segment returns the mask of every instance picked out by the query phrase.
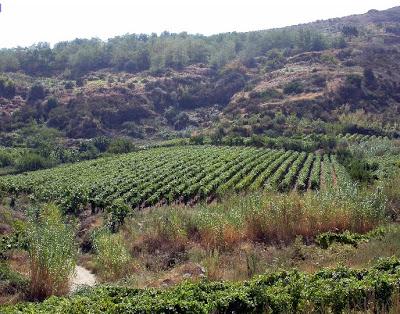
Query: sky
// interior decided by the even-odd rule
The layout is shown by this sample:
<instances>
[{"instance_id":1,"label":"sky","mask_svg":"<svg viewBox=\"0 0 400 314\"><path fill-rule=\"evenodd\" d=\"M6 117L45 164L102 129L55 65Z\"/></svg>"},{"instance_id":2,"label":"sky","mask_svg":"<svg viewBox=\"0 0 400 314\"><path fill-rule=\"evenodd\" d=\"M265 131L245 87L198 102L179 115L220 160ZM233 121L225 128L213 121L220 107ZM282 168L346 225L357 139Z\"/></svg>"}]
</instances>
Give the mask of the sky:
<instances>
[{"instance_id":1,"label":"sky","mask_svg":"<svg viewBox=\"0 0 400 314\"><path fill-rule=\"evenodd\" d=\"M400 1L386 0L235 0L0 0L1 5L0 20L0 47L28 46L38 42L49 42L53 44L60 41L71 40L77 38L90 38L94 37L105 39L129 33L160 33L166 30L170 32L178 32L198 33L209 35L223 32L259 30L292 25L324 19L364 13L371 9L383 10L400 5Z\"/></svg>"}]
</instances>

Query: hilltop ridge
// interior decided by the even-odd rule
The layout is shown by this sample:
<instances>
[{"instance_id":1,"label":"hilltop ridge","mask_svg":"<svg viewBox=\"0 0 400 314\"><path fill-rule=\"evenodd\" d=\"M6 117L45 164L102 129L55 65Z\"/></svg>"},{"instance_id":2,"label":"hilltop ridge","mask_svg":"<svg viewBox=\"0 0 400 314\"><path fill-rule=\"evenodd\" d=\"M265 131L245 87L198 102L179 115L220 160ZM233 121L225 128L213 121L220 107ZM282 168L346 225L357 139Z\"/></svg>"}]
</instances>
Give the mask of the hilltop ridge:
<instances>
[{"instance_id":1,"label":"hilltop ridge","mask_svg":"<svg viewBox=\"0 0 400 314\"><path fill-rule=\"evenodd\" d=\"M384 11L371 10L367 13L277 29L243 33L230 33L208 36L164 33L160 35L126 35L110 39L106 42L96 39L80 39L56 44L53 49L44 42L28 48L0 49L0 113L2 137L34 123L59 130L68 138L92 138L100 135L129 137L139 139L159 139L190 135L194 132L213 132L217 129L224 129L224 133L245 136L268 133L280 135L295 133L302 120L310 120L310 127L301 131L323 133L329 123L340 123L345 134L353 126L368 133L398 134L398 120L400 96L400 64L399 60L400 38L400 6Z\"/></svg>"}]
</instances>

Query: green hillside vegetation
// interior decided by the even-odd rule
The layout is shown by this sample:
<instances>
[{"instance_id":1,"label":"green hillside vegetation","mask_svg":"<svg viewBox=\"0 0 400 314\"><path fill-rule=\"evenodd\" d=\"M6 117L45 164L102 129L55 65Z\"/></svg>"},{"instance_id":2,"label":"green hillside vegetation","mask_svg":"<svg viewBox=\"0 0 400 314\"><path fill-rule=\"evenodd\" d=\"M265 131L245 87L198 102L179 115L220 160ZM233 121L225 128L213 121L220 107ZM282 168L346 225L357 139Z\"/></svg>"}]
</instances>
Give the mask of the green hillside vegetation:
<instances>
[{"instance_id":1,"label":"green hillside vegetation","mask_svg":"<svg viewBox=\"0 0 400 314\"><path fill-rule=\"evenodd\" d=\"M68 138L92 138L100 135L125 136L137 139L160 139L188 136L195 130L210 133L220 129L228 135L250 136L254 134L283 135L322 133L328 134L353 133L381 136L399 136L397 119L399 94L399 41L397 31L400 27L397 7L390 10L272 30L243 33L228 33L209 36L164 33L160 35L126 35L103 41L96 39L81 39L59 43L52 47L43 42L31 47L0 50L0 133L0 145L11 145L9 135L33 123L57 129Z\"/></svg>"}]
</instances>

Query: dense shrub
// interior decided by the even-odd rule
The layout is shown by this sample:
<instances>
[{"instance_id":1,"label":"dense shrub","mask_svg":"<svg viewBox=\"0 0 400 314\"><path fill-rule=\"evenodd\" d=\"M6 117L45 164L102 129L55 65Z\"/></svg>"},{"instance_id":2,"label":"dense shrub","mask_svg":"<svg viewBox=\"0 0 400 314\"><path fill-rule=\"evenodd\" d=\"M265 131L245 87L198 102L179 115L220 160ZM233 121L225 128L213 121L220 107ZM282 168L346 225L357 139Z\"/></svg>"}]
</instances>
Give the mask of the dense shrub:
<instances>
[{"instance_id":1,"label":"dense shrub","mask_svg":"<svg viewBox=\"0 0 400 314\"><path fill-rule=\"evenodd\" d=\"M370 183L377 179L377 176L373 174L378 168L378 164L374 163L369 163L368 161L364 160L352 159L354 160L349 161L349 163L346 163L346 167L351 178L356 181Z\"/></svg>"},{"instance_id":2,"label":"dense shrub","mask_svg":"<svg viewBox=\"0 0 400 314\"><path fill-rule=\"evenodd\" d=\"M15 96L16 90L15 83L10 80L0 77L0 97L3 97L11 99L12 98Z\"/></svg>"},{"instance_id":3,"label":"dense shrub","mask_svg":"<svg viewBox=\"0 0 400 314\"><path fill-rule=\"evenodd\" d=\"M0 167L5 167L11 165L13 162L12 156L8 152L1 150L0 151Z\"/></svg>"},{"instance_id":4,"label":"dense shrub","mask_svg":"<svg viewBox=\"0 0 400 314\"><path fill-rule=\"evenodd\" d=\"M40 84L35 84L30 88L29 93L28 100L32 102L42 99L46 96L46 92L44 87Z\"/></svg>"},{"instance_id":5,"label":"dense shrub","mask_svg":"<svg viewBox=\"0 0 400 314\"><path fill-rule=\"evenodd\" d=\"M16 168L18 172L33 171L46 168L50 166L51 165L50 161L36 153L26 153L22 155L16 160Z\"/></svg>"},{"instance_id":6,"label":"dense shrub","mask_svg":"<svg viewBox=\"0 0 400 314\"><path fill-rule=\"evenodd\" d=\"M48 205L36 214L33 214L27 231L28 247L30 258L30 294L33 299L41 300L52 295L62 295L68 292L71 277L75 270L77 252L74 235L72 228L64 223L60 210L53 205Z\"/></svg>"},{"instance_id":7,"label":"dense shrub","mask_svg":"<svg viewBox=\"0 0 400 314\"><path fill-rule=\"evenodd\" d=\"M292 81L284 86L284 90L283 88L285 94L299 94L303 92L304 91L304 87L302 83L299 81Z\"/></svg>"},{"instance_id":8,"label":"dense shrub","mask_svg":"<svg viewBox=\"0 0 400 314\"><path fill-rule=\"evenodd\" d=\"M26 293L28 289L29 283L27 279L18 273L11 270L9 266L5 263L0 261L0 294L5 292L10 294L19 293Z\"/></svg>"},{"instance_id":9,"label":"dense shrub","mask_svg":"<svg viewBox=\"0 0 400 314\"><path fill-rule=\"evenodd\" d=\"M353 100L357 100L365 95L361 89L362 81L362 77L356 74L352 74L347 76L344 82L339 91L339 95L342 99L345 102Z\"/></svg>"},{"instance_id":10,"label":"dense shrub","mask_svg":"<svg viewBox=\"0 0 400 314\"><path fill-rule=\"evenodd\" d=\"M129 206L121 199L117 199L108 207L106 209L109 216L108 222L108 226L111 232L116 232L123 224L126 217L131 210L130 206Z\"/></svg>"},{"instance_id":11,"label":"dense shrub","mask_svg":"<svg viewBox=\"0 0 400 314\"><path fill-rule=\"evenodd\" d=\"M132 261L129 253L120 234L110 234L106 232L99 232L95 237L94 242L94 246L96 253L96 268L101 279L107 281L115 281L128 276L132 266Z\"/></svg>"},{"instance_id":12,"label":"dense shrub","mask_svg":"<svg viewBox=\"0 0 400 314\"><path fill-rule=\"evenodd\" d=\"M111 139L107 137L103 136L101 136L93 139L92 141L94 145L98 150L98 151L102 153L106 151L108 148L111 142Z\"/></svg>"},{"instance_id":13,"label":"dense shrub","mask_svg":"<svg viewBox=\"0 0 400 314\"><path fill-rule=\"evenodd\" d=\"M281 92L276 89L272 88L267 88L269 89L266 89L261 92L254 92L254 91L250 93L250 97L253 98L260 98L264 101L267 101L273 99L277 99L283 98L283 96Z\"/></svg>"},{"instance_id":14,"label":"dense shrub","mask_svg":"<svg viewBox=\"0 0 400 314\"><path fill-rule=\"evenodd\" d=\"M110 143L107 150L110 153L115 154L119 154L131 152L135 150L136 149L133 143L130 141L126 139L120 138L116 138L118 139L113 139Z\"/></svg>"},{"instance_id":15,"label":"dense shrub","mask_svg":"<svg viewBox=\"0 0 400 314\"><path fill-rule=\"evenodd\" d=\"M362 156L358 156L350 152L349 150L341 148L337 152L338 160L347 170L351 178L356 181L363 183L371 183L378 178L375 173L378 169L378 164L369 162Z\"/></svg>"}]
</instances>

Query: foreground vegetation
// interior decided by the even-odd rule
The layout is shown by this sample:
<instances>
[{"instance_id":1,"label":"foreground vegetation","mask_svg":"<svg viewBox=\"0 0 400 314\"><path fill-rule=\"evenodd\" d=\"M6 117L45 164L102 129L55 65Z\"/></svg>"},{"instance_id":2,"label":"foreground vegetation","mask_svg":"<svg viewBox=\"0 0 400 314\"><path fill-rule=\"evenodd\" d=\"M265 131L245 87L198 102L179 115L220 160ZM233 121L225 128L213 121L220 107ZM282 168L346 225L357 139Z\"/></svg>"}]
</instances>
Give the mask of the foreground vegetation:
<instances>
[{"instance_id":1,"label":"foreground vegetation","mask_svg":"<svg viewBox=\"0 0 400 314\"><path fill-rule=\"evenodd\" d=\"M101 287L93 290L83 291L70 298L52 298L41 304L22 304L14 307L2 309L3 313L79 313L90 308L90 313L248 313L319 313L324 312L339 313L353 311L360 311L374 313L388 313L390 308L394 312L399 310L400 304L399 284L400 274L400 261L394 258L382 260L370 269L355 270L344 267L328 270L323 270L311 275L296 271L284 271L262 275L248 282L240 283L215 282L185 283L173 288L162 290L149 289L144 290L121 287Z\"/></svg>"},{"instance_id":2,"label":"foreground vegetation","mask_svg":"<svg viewBox=\"0 0 400 314\"><path fill-rule=\"evenodd\" d=\"M117 286L101 286L92 290L84 290L68 298L52 298L42 303L25 303L0 309L6 313L44 312L78 313L90 308L91 312L173 313L191 312L200 313L252 312L257 313L271 312L278 313L296 312L305 313L363 311L386 313L398 310L399 292L400 261L395 258L382 261L368 269L356 270L342 266L325 270L340 263L360 267L370 266L381 256L400 255L399 239L400 233L397 226L387 226L399 204L398 175L365 187L350 183L336 188L300 193L279 194L273 191L255 192L245 195L233 195L211 204L199 204L195 206L174 205L129 212L125 220L120 220L120 206L93 217L80 217L80 227L76 230L81 251L80 263L95 272L100 283L116 282ZM1 275L5 282L4 289L13 295L20 293L20 300L42 299L50 295L61 295L65 293L72 273L77 251L73 242L72 227L66 227L60 213L52 204L33 214L25 227L23 221L17 219L12 225L15 231L3 238ZM29 254L23 262L32 265L27 277L15 273L15 257L26 250ZM17 209L24 203L22 198L14 201ZM10 210L3 221L10 221L9 216L16 211ZM75 225L76 220L70 217L68 225ZM293 271L294 265L303 271ZM243 284L236 281L251 279Z\"/></svg>"},{"instance_id":3,"label":"foreground vegetation","mask_svg":"<svg viewBox=\"0 0 400 314\"><path fill-rule=\"evenodd\" d=\"M371 266L381 257L400 256L400 230L397 225L400 201L399 148L394 140L362 137L336 143L334 148L312 152L243 146L212 146L192 140L161 143L158 148L144 147L137 152L116 156L110 156L45 170L0 177L3 210L0 206L0 275L3 281L0 287L0 303L12 304L21 301L43 300L52 295L61 297L69 292L77 263L94 272L98 282L106 285L80 292L68 298L52 298L40 304L23 304L1 309L7 312L78 312L89 305L94 312L166 312L233 312L332 312L365 311L386 313L398 310L398 292L399 262L396 258ZM367 267L367 270L350 270L351 266L356 268Z\"/></svg>"}]
</instances>

